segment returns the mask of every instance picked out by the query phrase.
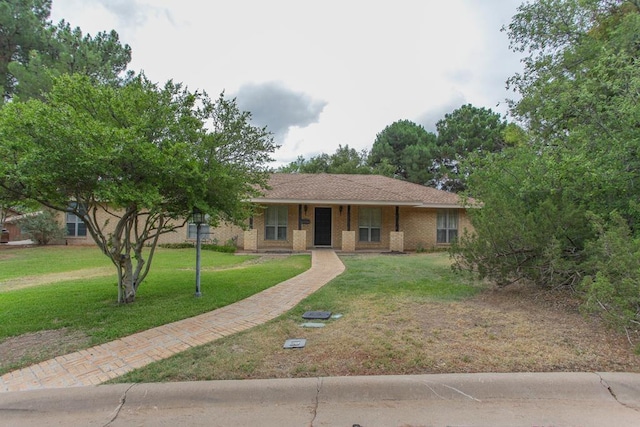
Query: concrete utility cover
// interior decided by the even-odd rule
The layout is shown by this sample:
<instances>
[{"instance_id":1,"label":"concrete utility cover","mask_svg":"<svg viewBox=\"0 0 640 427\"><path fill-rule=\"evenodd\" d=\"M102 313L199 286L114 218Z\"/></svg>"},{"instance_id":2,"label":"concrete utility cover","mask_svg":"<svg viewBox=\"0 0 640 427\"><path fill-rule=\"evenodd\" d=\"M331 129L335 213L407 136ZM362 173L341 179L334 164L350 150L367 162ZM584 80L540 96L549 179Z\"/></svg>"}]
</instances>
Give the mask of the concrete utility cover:
<instances>
[{"instance_id":1,"label":"concrete utility cover","mask_svg":"<svg viewBox=\"0 0 640 427\"><path fill-rule=\"evenodd\" d=\"M325 320L330 318L332 313L327 311L307 311L309 312L305 312L302 316L303 319L321 319Z\"/></svg>"},{"instance_id":2,"label":"concrete utility cover","mask_svg":"<svg viewBox=\"0 0 640 427\"><path fill-rule=\"evenodd\" d=\"M306 344L306 339L289 339L287 341L286 339L284 346L282 347L286 349L299 348L304 348Z\"/></svg>"},{"instance_id":3,"label":"concrete utility cover","mask_svg":"<svg viewBox=\"0 0 640 427\"><path fill-rule=\"evenodd\" d=\"M325 324L323 323L319 323L308 322L300 324L302 327L315 328L320 328L325 327Z\"/></svg>"}]
</instances>

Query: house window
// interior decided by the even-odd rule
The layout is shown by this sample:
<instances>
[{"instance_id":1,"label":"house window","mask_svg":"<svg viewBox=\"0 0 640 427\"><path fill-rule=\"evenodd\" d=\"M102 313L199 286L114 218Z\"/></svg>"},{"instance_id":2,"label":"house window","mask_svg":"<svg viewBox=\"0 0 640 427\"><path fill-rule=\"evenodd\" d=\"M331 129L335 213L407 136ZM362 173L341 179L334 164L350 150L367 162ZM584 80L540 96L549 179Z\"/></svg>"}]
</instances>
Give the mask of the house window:
<instances>
[{"instance_id":1,"label":"house window","mask_svg":"<svg viewBox=\"0 0 640 427\"><path fill-rule=\"evenodd\" d=\"M359 229L359 241L364 242L380 242L381 230L381 208L359 208L359 219L358 223Z\"/></svg>"},{"instance_id":2,"label":"house window","mask_svg":"<svg viewBox=\"0 0 640 427\"><path fill-rule=\"evenodd\" d=\"M69 211L73 209L76 209L78 205L76 201L69 204L69 209L70 210L66 212L66 216L65 220L66 224L67 236L72 237L86 237L87 233L86 225L79 216ZM87 209L81 209L81 211L85 211Z\"/></svg>"},{"instance_id":3,"label":"house window","mask_svg":"<svg viewBox=\"0 0 640 427\"><path fill-rule=\"evenodd\" d=\"M458 237L458 211L453 209L444 209L438 210L437 219L437 243L452 243Z\"/></svg>"},{"instance_id":4,"label":"house window","mask_svg":"<svg viewBox=\"0 0 640 427\"><path fill-rule=\"evenodd\" d=\"M189 223L188 226L187 235L187 239L196 240L197 238L197 225L194 223ZM200 230L201 238L208 238L208 237L210 233L209 225L205 223L206 224L201 224Z\"/></svg>"},{"instance_id":5,"label":"house window","mask_svg":"<svg viewBox=\"0 0 640 427\"><path fill-rule=\"evenodd\" d=\"M265 219L265 240L287 240L288 206L270 206L266 208Z\"/></svg>"}]
</instances>

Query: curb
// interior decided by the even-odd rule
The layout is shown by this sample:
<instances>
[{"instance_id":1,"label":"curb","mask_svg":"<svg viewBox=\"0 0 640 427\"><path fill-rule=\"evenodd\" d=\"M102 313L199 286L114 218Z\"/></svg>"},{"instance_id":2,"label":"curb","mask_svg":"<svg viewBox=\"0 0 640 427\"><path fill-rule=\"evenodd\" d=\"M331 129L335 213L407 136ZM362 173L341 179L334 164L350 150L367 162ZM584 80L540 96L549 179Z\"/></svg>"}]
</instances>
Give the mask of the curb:
<instances>
[{"instance_id":1,"label":"curb","mask_svg":"<svg viewBox=\"0 0 640 427\"><path fill-rule=\"evenodd\" d=\"M274 423L285 413L292 425L308 425L310 416L323 409L356 407L400 407L407 403L423 407L469 407L479 408L505 404L522 407L533 402L536 406L555 405L576 408L590 408L600 405L625 411L625 417L636 412L640 425L640 373L479 373L475 374L440 374L426 375L243 380L102 385L3 393L0 405L0 425L40 425L57 423L71 425L110 425L117 418L124 426L131 417L179 417L188 420L196 414L214 413L230 423L242 416L245 421L253 416L258 425L274 425L262 418L270 413Z\"/></svg>"}]
</instances>

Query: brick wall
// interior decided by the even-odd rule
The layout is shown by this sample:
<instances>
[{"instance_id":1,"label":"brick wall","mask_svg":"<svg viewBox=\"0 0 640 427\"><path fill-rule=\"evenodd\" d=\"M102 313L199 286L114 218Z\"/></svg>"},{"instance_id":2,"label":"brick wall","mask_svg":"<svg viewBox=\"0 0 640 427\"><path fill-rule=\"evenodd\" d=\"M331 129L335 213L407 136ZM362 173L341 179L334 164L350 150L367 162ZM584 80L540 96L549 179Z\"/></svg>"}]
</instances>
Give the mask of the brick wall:
<instances>
[{"instance_id":1,"label":"brick wall","mask_svg":"<svg viewBox=\"0 0 640 427\"><path fill-rule=\"evenodd\" d=\"M309 224L302 224L306 249L314 247L314 213L316 207L332 207L332 248L349 248L349 250L387 250L401 246L406 251L414 251L418 249L429 250L449 245L436 244L437 232L437 209L425 208L400 207L399 214L400 232L402 232L402 244L391 241L395 228L395 206L381 206L381 242L362 242L358 240L358 219L360 206L351 206L350 233L344 233L347 229L347 205L342 205L343 209L340 212L340 205L306 205L306 212L303 204L302 217L309 220ZM298 230L298 204L288 205L287 239L283 241L265 240L264 214L260 212L255 215L253 221L253 233L251 238L256 238L255 242L244 242L247 236L241 227L225 223L216 228L210 228L210 234L204 238L210 241L215 240L221 245L232 239L236 241L240 249L246 246L262 249L294 249L294 230ZM174 232L165 234L160 237L160 243L182 243L187 241L187 226L181 226ZM68 237L59 243L73 245L95 245L93 239L89 235L85 237ZM473 231L468 216L464 210L459 210L459 236L466 230ZM103 222L112 216L104 211L98 214L99 221ZM107 234L115 227L116 219L112 218L106 229ZM65 213L58 213L58 221L65 226ZM342 239L353 239L348 241Z\"/></svg>"}]
</instances>

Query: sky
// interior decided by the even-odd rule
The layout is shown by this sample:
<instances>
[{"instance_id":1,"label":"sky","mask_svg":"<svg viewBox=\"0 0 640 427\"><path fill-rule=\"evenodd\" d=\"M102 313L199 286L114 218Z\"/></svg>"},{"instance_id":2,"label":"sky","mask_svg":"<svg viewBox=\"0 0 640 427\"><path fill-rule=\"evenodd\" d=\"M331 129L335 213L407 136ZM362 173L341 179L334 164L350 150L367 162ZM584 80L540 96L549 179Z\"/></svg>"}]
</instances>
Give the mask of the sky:
<instances>
[{"instance_id":1,"label":"sky","mask_svg":"<svg viewBox=\"0 0 640 427\"><path fill-rule=\"evenodd\" d=\"M131 71L143 72L151 80L162 84L171 79L186 84L190 90L205 90L213 99L224 91L226 97L234 97L241 109L252 112L253 124L267 127L280 147L274 154L274 166L284 165L301 156L307 159L322 153L332 154L340 146L370 151L377 134L398 120L410 120L433 132L437 121L464 104L488 108L503 115L507 114L506 99L516 96L506 89L506 79L522 69L518 55L509 50L507 34L500 29L508 24L522 0L400 0L373 2L350 0L325 0L317 4L300 0L53 0L51 19L55 24L62 19L92 36L101 31L117 30L121 42L132 47Z\"/></svg>"}]
</instances>

